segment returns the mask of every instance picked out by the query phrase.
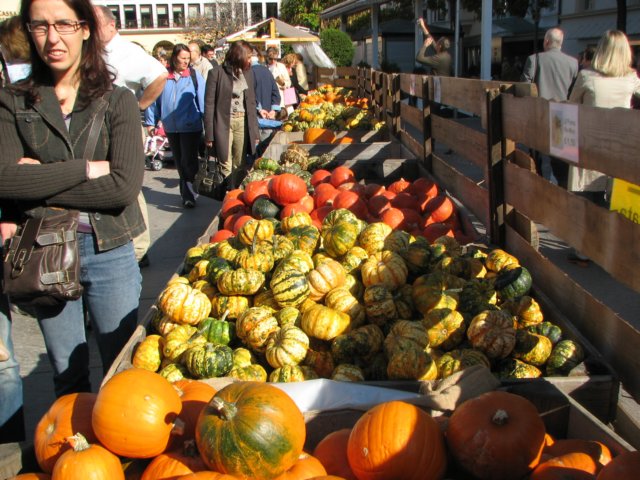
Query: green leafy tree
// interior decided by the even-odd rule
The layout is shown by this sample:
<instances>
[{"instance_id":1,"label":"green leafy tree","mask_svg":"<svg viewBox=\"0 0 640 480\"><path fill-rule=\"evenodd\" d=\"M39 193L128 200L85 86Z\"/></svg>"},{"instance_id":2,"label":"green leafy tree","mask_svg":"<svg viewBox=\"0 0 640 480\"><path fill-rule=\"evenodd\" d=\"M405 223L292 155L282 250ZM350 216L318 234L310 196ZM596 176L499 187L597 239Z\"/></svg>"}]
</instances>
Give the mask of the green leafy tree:
<instances>
[{"instance_id":1,"label":"green leafy tree","mask_svg":"<svg viewBox=\"0 0 640 480\"><path fill-rule=\"evenodd\" d=\"M299 25L307 27L314 31L318 31L320 27L320 12L324 9L339 3L342 0L317 1L319 0L282 0L280 7L280 16L282 20L293 25Z\"/></svg>"},{"instance_id":2,"label":"green leafy tree","mask_svg":"<svg viewBox=\"0 0 640 480\"><path fill-rule=\"evenodd\" d=\"M320 34L321 47L326 53L329 58L334 62L336 66L350 66L353 59L355 49L349 36L345 33L336 29L325 29Z\"/></svg>"},{"instance_id":3,"label":"green leafy tree","mask_svg":"<svg viewBox=\"0 0 640 480\"><path fill-rule=\"evenodd\" d=\"M533 11L537 5L538 10L548 7L552 5L553 0L524 0L493 0L493 13L496 15L509 15L521 17L525 17L528 12L534 13ZM461 0L461 5L465 10L473 12L480 18L482 7L482 0ZM428 0L432 2L443 4L448 3L444 0Z\"/></svg>"}]
</instances>

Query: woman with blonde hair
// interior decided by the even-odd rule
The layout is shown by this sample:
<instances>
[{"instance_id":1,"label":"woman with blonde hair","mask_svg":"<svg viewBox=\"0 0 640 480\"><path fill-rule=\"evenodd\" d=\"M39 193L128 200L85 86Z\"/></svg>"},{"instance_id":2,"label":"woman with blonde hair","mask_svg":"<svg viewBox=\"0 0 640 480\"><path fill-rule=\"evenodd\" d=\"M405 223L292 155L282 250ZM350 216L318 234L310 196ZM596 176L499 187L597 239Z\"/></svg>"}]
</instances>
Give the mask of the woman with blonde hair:
<instances>
[{"instance_id":1,"label":"woman with blonde hair","mask_svg":"<svg viewBox=\"0 0 640 480\"><path fill-rule=\"evenodd\" d=\"M590 68L586 68L580 71L569 98L569 102L604 108L631 108L631 100L634 95L640 97L640 80L632 67L632 56L630 44L625 34L617 30L608 30L602 36L597 46ZM605 192L608 188L609 177L597 171L571 166L569 170L568 183L568 190L585 197L597 204L606 206ZM589 260L575 251L570 256L570 260L579 264L586 264Z\"/></svg>"}]
</instances>

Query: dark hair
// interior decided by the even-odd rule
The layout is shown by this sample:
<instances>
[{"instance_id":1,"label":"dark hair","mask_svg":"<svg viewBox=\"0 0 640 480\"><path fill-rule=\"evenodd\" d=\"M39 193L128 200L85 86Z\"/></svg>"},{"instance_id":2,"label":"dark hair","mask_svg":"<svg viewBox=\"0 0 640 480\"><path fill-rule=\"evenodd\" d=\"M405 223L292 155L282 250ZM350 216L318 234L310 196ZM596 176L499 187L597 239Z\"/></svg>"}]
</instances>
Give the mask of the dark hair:
<instances>
[{"instance_id":1,"label":"dark hair","mask_svg":"<svg viewBox=\"0 0 640 480\"><path fill-rule=\"evenodd\" d=\"M583 60L592 61L595 53L595 48L591 46L589 46L585 48L585 49L582 53L582 58Z\"/></svg>"},{"instance_id":2,"label":"dark hair","mask_svg":"<svg viewBox=\"0 0 640 480\"><path fill-rule=\"evenodd\" d=\"M225 65L229 65L236 76L247 67L247 60L251 53L251 46L245 41L239 41L232 43L225 57Z\"/></svg>"},{"instance_id":3,"label":"dark hair","mask_svg":"<svg viewBox=\"0 0 640 480\"><path fill-rule=\"evenodd\" d=\"M30 59L30 48L28 36L21 20L20 16L13 16L0 23L0 42L3 46L3 51L8 58L4 59L7 61L26 61Z\"/></svg>"},{"instance_id":4,"label":"dark hair","mask_svg":"<svg viewBox=\"0 0 640 480\"><path fill-rule=\"evenodd\" d=\"M79 20L85 21L90 33L89 38L83 41L81 57L78 73L80 80L78 96L83 102L98 98L111 89L115 76L107 67L104 57L104 46L98 35L96 18L94 12L94 7L90 0L63 0L76 14ZM31 47L31 57L32 73L26 82L16 85L16 89L25 92L28 103L34 103L38 101L36 88L41 85L53 85L53 79L50 68L40 57L36 49L31 36L29 34L29 40ZM31 19L29 10L33 0L22 0L20 14L23 24L29 23Z\"/></svg>"},{"instance_id":5,"label":"dark hair","mask_svg":"<svg viewBox=\"0 0 640 480\"><path fill-rule=\"evenodd\" d=\"M205 45L201 47L201 51L203 55L204 55L210 51L214 51L215 50L211 45L205 44Z\"/></svg>"},{"instance_id":6,"label":"dark hair","mask_svg":"<svg viewBox=\"0 0 640 480\"><path fill-rule=\"evenodd\" d=\"M172 51L169 63L169 66L170 70L175 71L175 65L177 58L180 53L180 52L185 51L190 54L190 51L187 45L181 43L177 43L174 47Z\"/></svg>"}]
</instances>

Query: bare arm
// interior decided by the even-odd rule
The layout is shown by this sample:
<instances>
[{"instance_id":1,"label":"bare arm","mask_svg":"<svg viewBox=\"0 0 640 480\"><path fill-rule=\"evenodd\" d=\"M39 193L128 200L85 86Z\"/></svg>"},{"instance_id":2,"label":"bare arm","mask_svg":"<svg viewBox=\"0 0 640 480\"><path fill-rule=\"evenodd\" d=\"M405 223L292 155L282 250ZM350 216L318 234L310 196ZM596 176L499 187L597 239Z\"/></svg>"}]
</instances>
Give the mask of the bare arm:
<instances>
[{"instance_id":1,"label":"bare arm","mask_svg":"<svg viewBox=\"0 0 640 480\"><path fill-rule=\"evenodd\" d=\"M160 75L144 89L143 93L138 102L140 110L144 110L150 106L157 98L162 92L164 88L167 79L168 73L164 73Z\"/></svg>"}]
</instances>

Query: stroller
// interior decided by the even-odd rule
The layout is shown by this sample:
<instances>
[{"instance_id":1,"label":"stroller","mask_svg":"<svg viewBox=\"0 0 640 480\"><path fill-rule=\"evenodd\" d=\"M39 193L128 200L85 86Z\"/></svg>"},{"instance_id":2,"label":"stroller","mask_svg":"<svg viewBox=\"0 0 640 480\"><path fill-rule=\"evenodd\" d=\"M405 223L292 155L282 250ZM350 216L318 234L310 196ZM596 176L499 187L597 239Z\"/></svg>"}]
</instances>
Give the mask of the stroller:
<instances>
[{"instance_id":1,"label":"stroller","mask_svg":"<svg viewBox=\"0 0 640 480\"><path fill-rule=\"evenodd\" d=\"M172 159L172 153L169 146L169 142L162 127L159 127L154 130L154 134L146 138L144 146L145 162L145 167L153 171L158 171L162 169L164 162Z\"/></svg>"}]
</instances>

